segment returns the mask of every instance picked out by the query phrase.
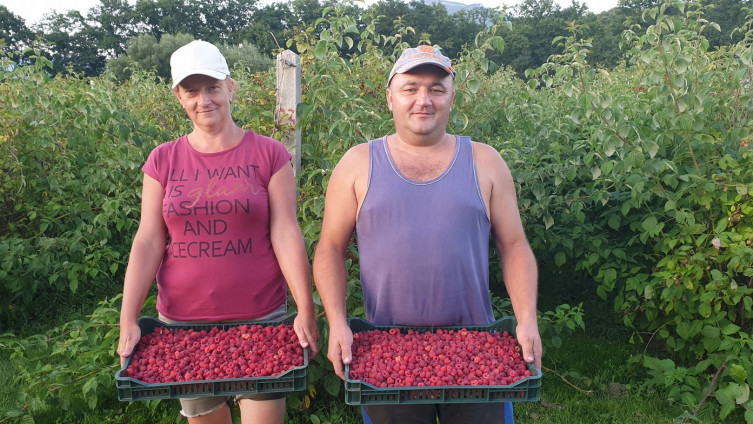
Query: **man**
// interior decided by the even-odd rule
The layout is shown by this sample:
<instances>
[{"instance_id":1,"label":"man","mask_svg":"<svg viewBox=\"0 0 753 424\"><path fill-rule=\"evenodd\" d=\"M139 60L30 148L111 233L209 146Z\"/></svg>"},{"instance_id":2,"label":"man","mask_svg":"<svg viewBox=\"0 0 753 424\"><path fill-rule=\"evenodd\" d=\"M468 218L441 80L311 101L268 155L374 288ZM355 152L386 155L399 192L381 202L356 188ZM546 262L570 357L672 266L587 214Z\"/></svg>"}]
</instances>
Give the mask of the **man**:
<instances>
[{"instance_id":1,"label":"man","mask_svg":"<svg viewBox=\"0 0 753 424\"><path fill-rule=\"evenodd\" d=\"M491 234L500 253L506 287L518 322L516 333L526 361L541 367L541 345L536 316L537 266L521 224L512 175L496 149L446 132L455 92L453 86L455 73L448 58L430 46L405 49L389 74L386 98L395 123L396 133L354 147L347 151L333 171L326 194L324 221L314 261L314 278L327 315L330 329L328 355L338 376L344 379L344 365L350 363L353 335L347 324L345 254L354 230L357 236L363 294L367 319L377 325L439 326L464 325L487 325L494 320L489 294L488 248ZM366 412L375 424L403 422L440 423L499 423L503 421L503 403L481 404L409 405L366 406Z\"/></svg>"}]
</instances>

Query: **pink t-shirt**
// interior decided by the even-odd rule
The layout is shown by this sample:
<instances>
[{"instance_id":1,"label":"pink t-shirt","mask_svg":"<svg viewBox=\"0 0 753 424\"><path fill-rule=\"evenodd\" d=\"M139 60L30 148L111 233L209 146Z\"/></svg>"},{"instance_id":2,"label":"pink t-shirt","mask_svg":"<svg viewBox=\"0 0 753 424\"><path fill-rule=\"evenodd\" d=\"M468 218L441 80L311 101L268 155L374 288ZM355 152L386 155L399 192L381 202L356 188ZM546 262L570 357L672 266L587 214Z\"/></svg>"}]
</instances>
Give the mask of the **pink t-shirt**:
<instances>
[{"instance_id":1,"label":"pink t-shirt","mask_svg":"<svg viewBox=\"0 0 753 424\"><path fill-rule=\"evenodd\" d=\"M291 155L279 141L247 131L240 143L231 149L216 153L201 153L191 147L186 136L159 146L152 151L142 169L144 173L160 182L164 191L162 214L168 230L168 246L157 274L158 292L157 310L167 318L178 321L214 321L254 319L272 312L286 301L287 287L271 244L268 187L271 176L284 166L290 166Z\"/></svg>"}]
</instances>

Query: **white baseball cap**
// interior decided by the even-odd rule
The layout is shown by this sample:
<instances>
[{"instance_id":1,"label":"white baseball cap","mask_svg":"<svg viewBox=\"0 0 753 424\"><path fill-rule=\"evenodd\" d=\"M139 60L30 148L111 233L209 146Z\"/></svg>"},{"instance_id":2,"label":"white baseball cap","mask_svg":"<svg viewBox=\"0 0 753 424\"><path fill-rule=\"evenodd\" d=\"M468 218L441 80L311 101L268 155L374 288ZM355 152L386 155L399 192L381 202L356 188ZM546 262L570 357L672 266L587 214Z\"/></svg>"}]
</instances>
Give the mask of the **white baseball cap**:
<instances>
[{"instance_id":1,"label":"white baseball cap","mask_svg":"<svg viewBox=\"0 0 753 424\"><path fill-rule=\"evenodd\" d=\"M230 75L226 60L217 47L210 43L199 40L195 40L177 49L171 56L170 62L172 79L172 88L177 87L183 79L191 75L198 74L209 76L222 81Z\"/></svg>"}]
</instances>

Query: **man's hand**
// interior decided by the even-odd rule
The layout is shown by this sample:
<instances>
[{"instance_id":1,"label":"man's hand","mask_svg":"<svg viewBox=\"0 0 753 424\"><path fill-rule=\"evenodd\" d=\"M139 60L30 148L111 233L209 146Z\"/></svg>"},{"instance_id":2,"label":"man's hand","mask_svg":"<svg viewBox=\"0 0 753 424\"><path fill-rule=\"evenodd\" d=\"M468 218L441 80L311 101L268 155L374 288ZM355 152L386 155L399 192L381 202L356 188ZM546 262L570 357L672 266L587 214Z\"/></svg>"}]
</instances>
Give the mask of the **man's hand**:
<instances>
[{"instance_id":1,"label":"man's hand","mask_svg":"<svg viewBox=\"0 0 753 424\"><path fill-rule=\"evenodd\" d=\"M352 360L351 348L353 343L353 333L347 325L340 325L330 328L327 358L332 362L335 373L342 379L345 380L345 365L350 364Z\"/></svg>"},{"instance_id":2,"label":"man's hand","mask_svg":"<svg viewBox=\"0 0 753 424\"><path fill-rule=\"evenodd\" d=\"M533 363L537 369L541 369L542 365L542 344L538 329L536 322L531 323L519 323L516 328L516 337L522 348L522 353L524 360L528 363Z\"/></svg>"}]
</instances>

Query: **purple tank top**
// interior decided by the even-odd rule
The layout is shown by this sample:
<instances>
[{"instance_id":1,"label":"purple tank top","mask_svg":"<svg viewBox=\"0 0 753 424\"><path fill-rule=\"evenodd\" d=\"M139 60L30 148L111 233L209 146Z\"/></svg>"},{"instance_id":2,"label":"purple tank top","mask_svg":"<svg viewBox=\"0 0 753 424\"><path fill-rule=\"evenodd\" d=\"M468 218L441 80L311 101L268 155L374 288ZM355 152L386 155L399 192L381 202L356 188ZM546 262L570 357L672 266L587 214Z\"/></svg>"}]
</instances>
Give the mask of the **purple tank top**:
<instances>
[{"instance_id":1,"label":"purple tank top","mask_svg":"<svg viewBox=\"0 0 753 424\"><path fill-rule=\"evenodd\" d=\"M367 319L377 325L439 326L462 325L486 325L494 320L489 295L489 256L490 222L480 191L470 137L458 137L454 156L447 170L437 178L423 182L410 180L400 173L390 155L385 138L369 141L370 158L368 188L357 218L356 229L364 303Z\"/></svg>"}]
</instances>

